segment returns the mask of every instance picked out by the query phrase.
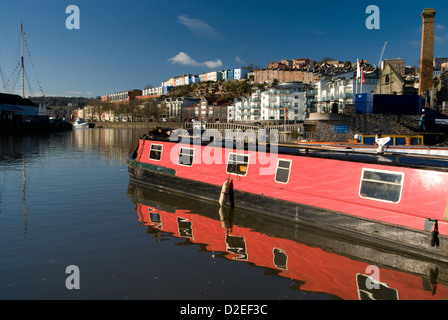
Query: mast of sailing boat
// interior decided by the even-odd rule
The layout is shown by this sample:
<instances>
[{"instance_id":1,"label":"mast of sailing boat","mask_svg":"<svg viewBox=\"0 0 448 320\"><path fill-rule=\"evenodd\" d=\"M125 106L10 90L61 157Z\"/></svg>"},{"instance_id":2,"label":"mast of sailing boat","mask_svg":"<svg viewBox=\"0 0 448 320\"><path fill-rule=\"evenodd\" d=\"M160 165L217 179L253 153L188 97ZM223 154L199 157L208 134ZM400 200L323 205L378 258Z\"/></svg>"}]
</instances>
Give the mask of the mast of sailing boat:
<instances>
[{"instance_id":1,"label":"mast of sailing boat","mask_svg":"<svg viewBox=\"0 0 448 320\"><path fill-rule=\"evenodd\" d=\"M21 24L21 44L22 48L21 61L21 69L22 79L21 77L22 83L22 98L25 98L24 89L24 43L23 26L23 21Z\"/></svg>"}]
</instances>

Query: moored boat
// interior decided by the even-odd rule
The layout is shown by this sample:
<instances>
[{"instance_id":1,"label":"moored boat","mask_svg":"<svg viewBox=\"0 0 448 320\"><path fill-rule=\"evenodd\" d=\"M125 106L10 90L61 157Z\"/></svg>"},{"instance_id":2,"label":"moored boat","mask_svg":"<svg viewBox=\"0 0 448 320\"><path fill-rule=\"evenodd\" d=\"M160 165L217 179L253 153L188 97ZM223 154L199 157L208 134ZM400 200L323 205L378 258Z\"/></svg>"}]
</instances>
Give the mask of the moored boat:
<instances>
[{"instance_id":1,"label":"moored boat","mask_svg":"<svg viewBox=\"0 0 448 320\"><path fill-rule=\"evenodd\" d=\"M448 262L448 160L442 157L434 157L411 154L396 154L340 151L332 148L301 147L294 145L259 144L254 145L215 140L206 142L199 139L162 138L143 136L127 162L131 180L199 198L256 211L262 216L269 215L345 237L431 259Z\"/></svg>"},{"instance_id":2,"label":"moored boat","mask_svg":"<svg viewBox=\"0 0 448 320\"><path fill-rule=\"evenodd\" d=\"M78 128L88 128L89 126L89 122L84 120L83 118L78 118L74 121L73 126L73 127Z\"/></svg>"}]
</instances>

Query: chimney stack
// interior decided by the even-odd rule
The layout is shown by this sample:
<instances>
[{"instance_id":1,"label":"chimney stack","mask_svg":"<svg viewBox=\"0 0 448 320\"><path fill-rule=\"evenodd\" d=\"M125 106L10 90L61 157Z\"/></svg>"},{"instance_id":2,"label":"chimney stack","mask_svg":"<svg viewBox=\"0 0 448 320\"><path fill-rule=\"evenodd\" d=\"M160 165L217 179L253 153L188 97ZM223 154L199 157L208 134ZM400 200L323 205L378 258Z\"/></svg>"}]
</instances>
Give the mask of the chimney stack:
<instances>
[{"instance_id":1,"label":"chimney stack","mask_svg":"<svg viewBox=\"0 0 448 320\"><path fill-rule=\"evenodd\" d=\"M420 65L419 95L428 95L430 90L433 86L433 71L434 49L434 25L436 12L434 8L424 9L424 10L421 16L423 21L422 30L421 56Z\"/></svg>"}]
</instances>

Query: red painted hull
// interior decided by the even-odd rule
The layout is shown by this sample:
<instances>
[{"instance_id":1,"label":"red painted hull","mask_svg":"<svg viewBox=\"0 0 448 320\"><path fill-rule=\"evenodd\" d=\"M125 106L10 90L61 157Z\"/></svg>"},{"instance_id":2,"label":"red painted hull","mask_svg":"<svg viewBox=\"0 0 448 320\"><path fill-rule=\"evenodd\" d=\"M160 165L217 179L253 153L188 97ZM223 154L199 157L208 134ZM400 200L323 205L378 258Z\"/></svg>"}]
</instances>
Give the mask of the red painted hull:
<instances>
[{"instance_id":1,"label":"red painted hull","mask_svg":"<svg viewBox=\"0 0 448 320\"><path fill-rule=\"evenodd\" d=\"M203 145L186 144L161 140L141 139L132 163L148 165L158 169L162 178L169 169L169 174L186 181L191 181L219 187L230 177L234 190L268 199L273 199L336 212L370 221L408 228L428 233L430 239L432 230L426 230L428 219L437 220L440 236L448 235L448 225L446 218L448 211L447 203L448 195L448 172L438 169L420 168L354 161L348 161L318 157L313 157L297 154L267 154L249 150L240 151ZM401 175L402 181L399 201L387 201L362 197L360 193L363 170L370 170ZM226 173L226 166L231 152L249 155L249 163L243 176ZM291 162L288 183L280 183L275 181L276 167L278 158ZM194 148L194 158L192 166L178 165L179 150L186 147ZM150 150L153 143L162 146L161 158L157 160L150 159ZM271 157L271 162L265 161ZM234 202L239 203L237 197Z\"/></svg>"}]
</instances>

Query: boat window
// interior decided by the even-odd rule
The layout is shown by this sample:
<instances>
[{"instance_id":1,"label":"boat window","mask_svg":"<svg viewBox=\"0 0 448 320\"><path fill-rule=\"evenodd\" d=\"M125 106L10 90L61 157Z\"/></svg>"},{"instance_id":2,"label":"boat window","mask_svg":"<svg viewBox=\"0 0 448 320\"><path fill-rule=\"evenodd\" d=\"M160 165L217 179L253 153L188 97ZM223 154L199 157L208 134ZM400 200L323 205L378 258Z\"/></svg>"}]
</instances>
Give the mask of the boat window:
<instances>
[{"instance_id":1,"label":"boat window","mask_svg":"<svg viewBox=\"0 0 448 320\"><path fill-rule=\"evenodd\" d=\"M275 177L275 181L279 183L286 183L290 180L289 179L291 164L291 160L281 159L278 160L278 161L276 173Z\"/></svg>"},{"instance_id":2,"label":"boat window","mask_svg":"<svg viewBox=\"0 0 448 320\"><path fill-rule=\"evenodd\" d=\"M285 250L273 247L273 260L274 264L277 268L287 270L288 268L287 264L288 258L287 254L286 254Z\"/></svg>"},{"instance_id":3,"label":"boat window","mask_svg":"<svg viewBox=\"0 0 448 320\"><path fill-rule=\"evenodd\" d=\"M162 151L163 147L163 145L155 144L151 144L150 152L149 155L149 159L159 161L161 160Z\"/></svg>"},{"instance_id":4,"label":"boat window","mask_svg":"<svg viewBox=\"0 0 448 320\"><path fill-rule=\"evenodd\" d=\"M193 162L194 154L194 149L192 148L180 148L178 162L179 165L192 166Z\"/></svg>"},{"instance_id":5,"label":"boat window","mask_svg":"<svg viewBox=\"0 0 448 320\"><path fill-rule=\"evenodd\" d=\"M403 182L404 173L381 171L374 170L370 169L363 169L363 174L359 193L361 197L366 198L396 203L400 201Z\"/></svg>"},{"instance_id":6,"label":"boat window","mask_svg":"<svg viewBox=\"0 0 448 320\"><path fill-rule=\"evenodd\" d=\"M234 174L239 175L246 176L247 174L249 160L249 156L244 154L242 154L230 153L229 155L226 172L230 174Z\"/></svg>"}]
</instances>

